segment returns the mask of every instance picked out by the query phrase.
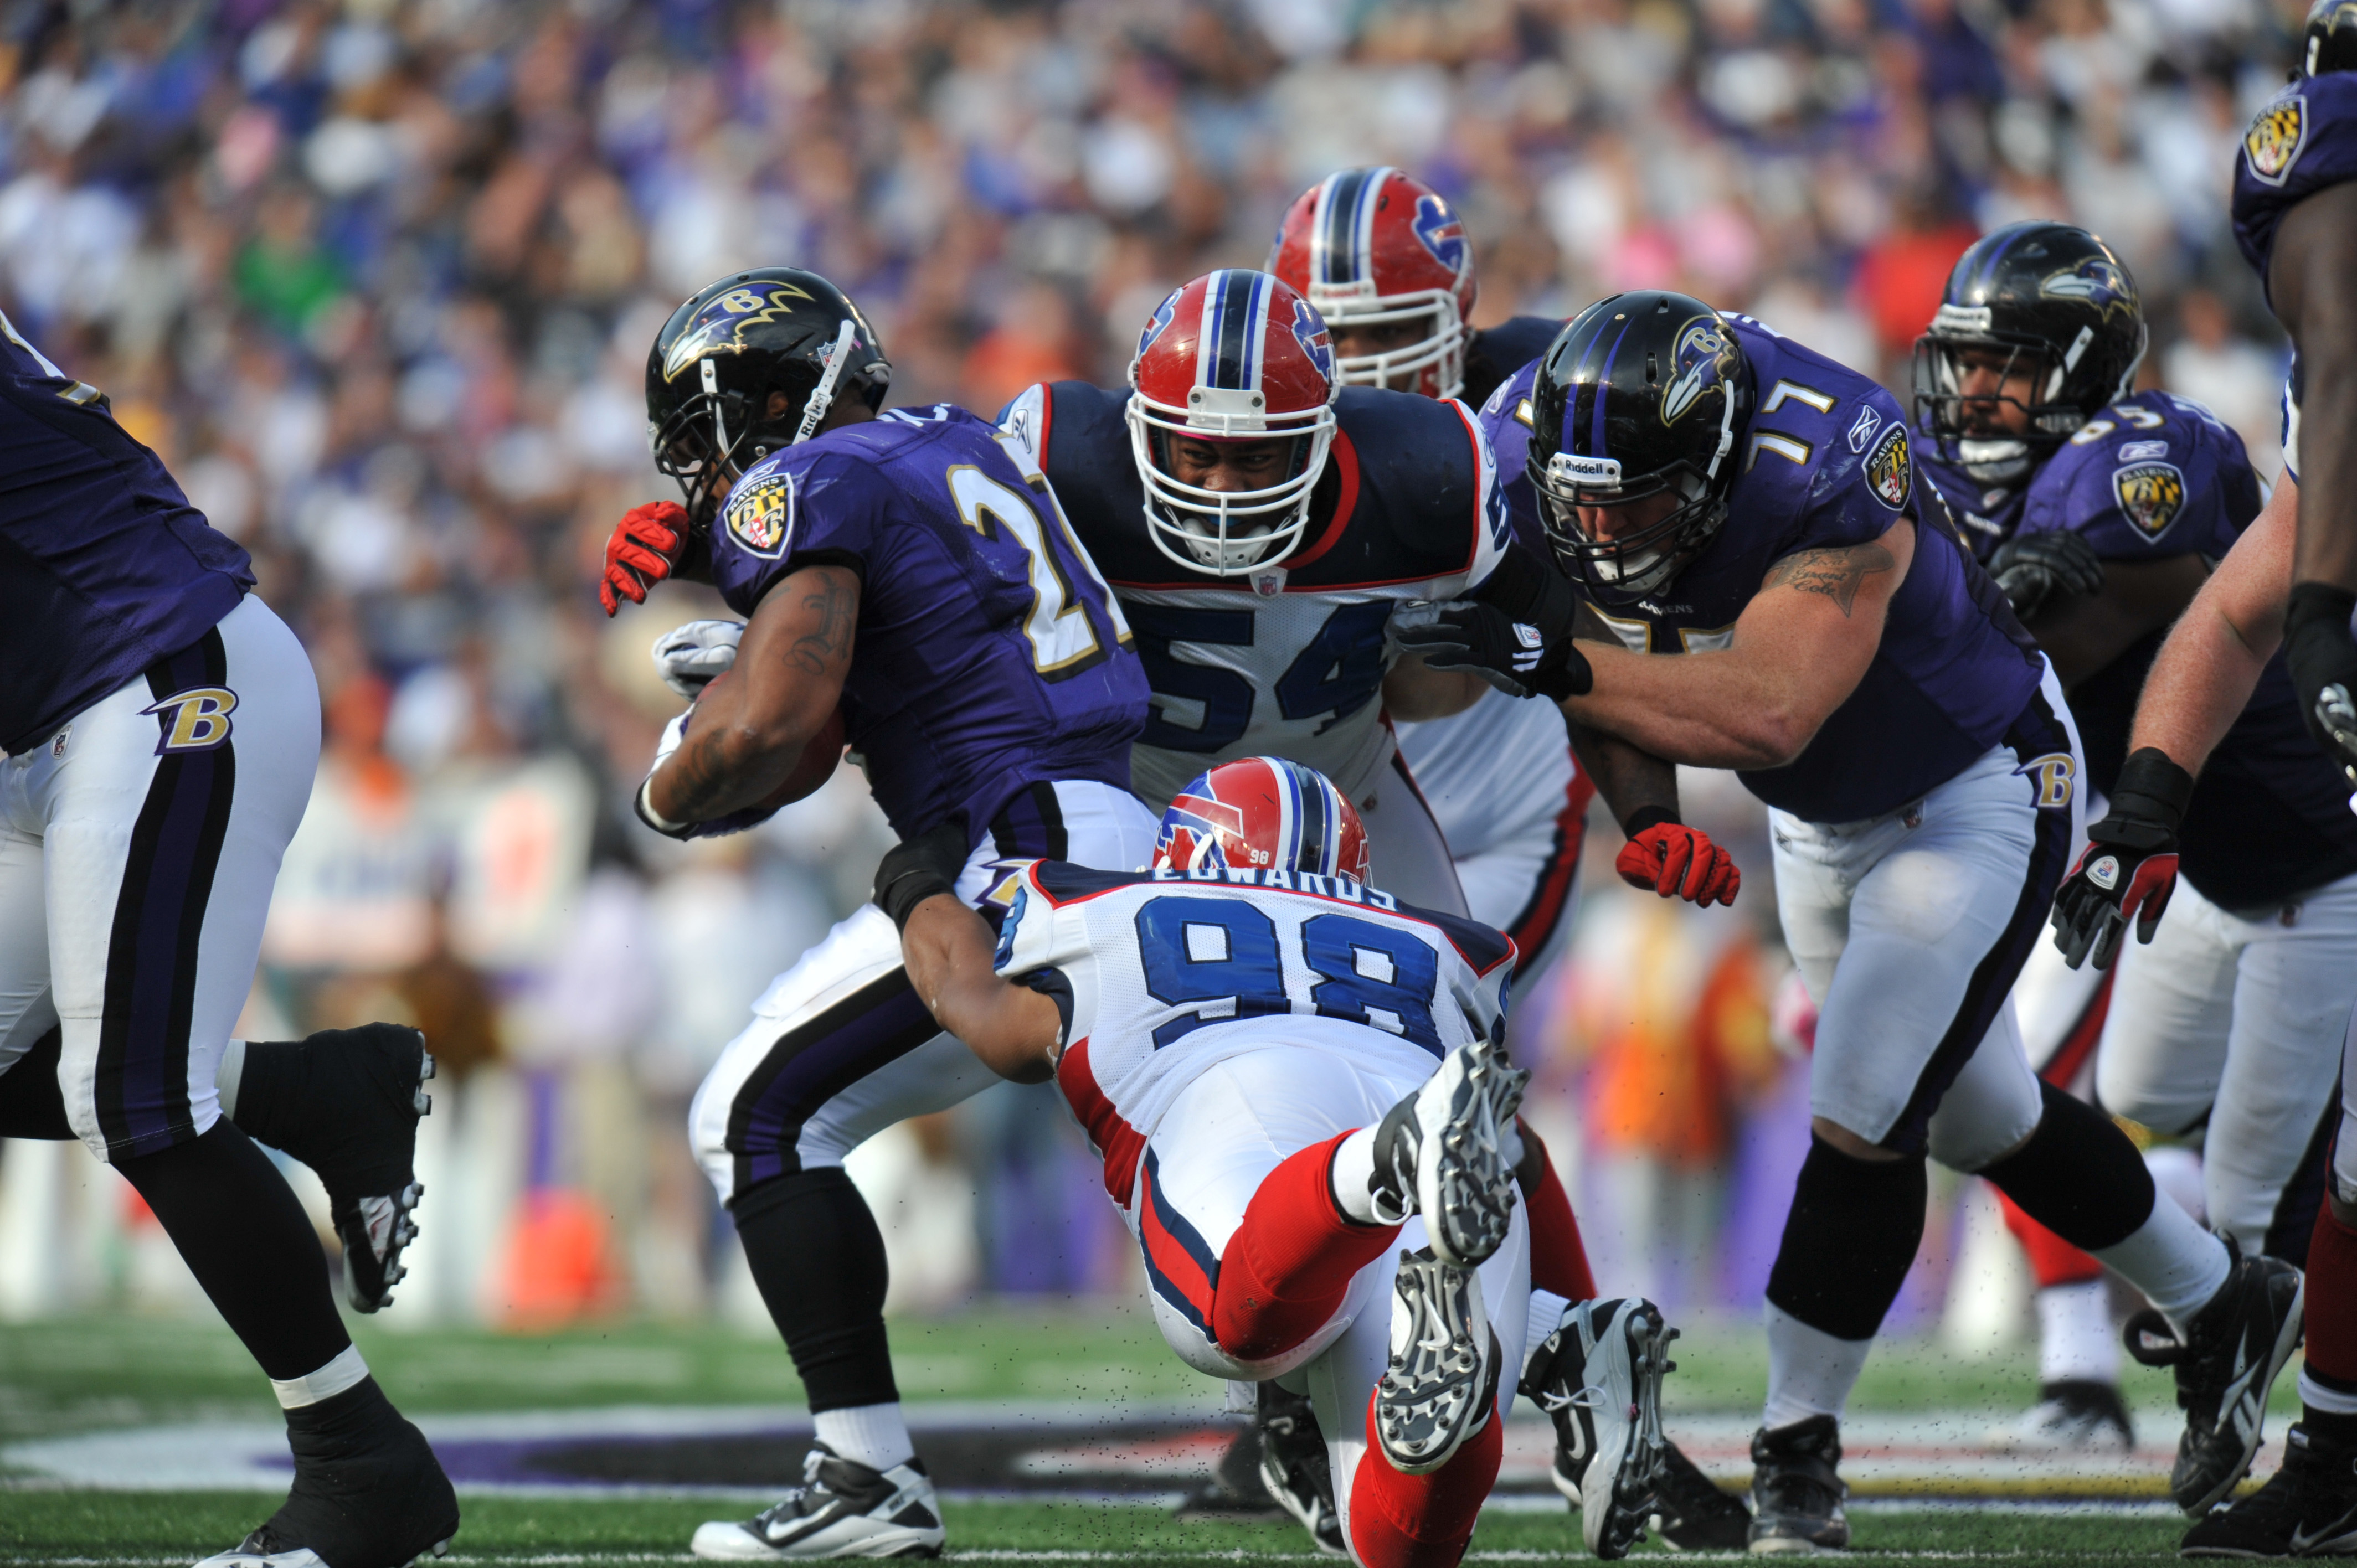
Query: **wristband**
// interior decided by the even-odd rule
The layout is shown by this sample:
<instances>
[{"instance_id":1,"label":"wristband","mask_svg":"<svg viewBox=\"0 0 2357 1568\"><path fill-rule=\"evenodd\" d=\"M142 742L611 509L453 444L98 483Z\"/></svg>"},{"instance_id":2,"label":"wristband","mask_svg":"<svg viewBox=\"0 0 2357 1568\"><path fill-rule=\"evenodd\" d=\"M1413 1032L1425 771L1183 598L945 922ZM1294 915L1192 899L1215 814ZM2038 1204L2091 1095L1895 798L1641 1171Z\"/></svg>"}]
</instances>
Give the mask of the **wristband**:
<instances>
[{"instance_id":1,"label":"wristband","mask_svg":"<svg viewBox=\"0 0 2357 1568\"><path fill-rule=\"evenodd\" d=\"M642 822L660 834L678 840L683 840L691 836L694 824L674 822L662 816L651 805L650 796L651 773L633 797L634 812Z\"/></svg>"},{"instance_id":2,"label":"wristband","mask_svg":"<svg viewBox=\"0 0 2357 1568\"><path fill-rule=\"evenodd\" d=\"M2152 849L2175 837L2194 788L2194 777L2158 748L2147 746L2134 751L2123 766L2104 823L2105 840L2134 849Z\"/></svg>"},{"instance_id":3,"label":"wristband","mask_svg":"<svg viewBox=\"0 0 2357 1568\"><path fill-rule=\"evenodd\" d=\"M1664 824L1682 825L1682 820L1677 809L1655 805L1638 808L1621 823L1625 837L1632 840L1653 827Z\"/></svg>"},{"instance_id":4,"label":"wristband","mask_svg":"<svg viewBox=\"0 0 2357 1568\"><path fill-rule=\"evenodd\" d=\"M877 890L876 900L892 920L897 930L904 932L907 923L916 908L928 898L954 892L954 886L928 866L913 866L899 872Z\"/></svg>"},{"instance_id":5,"label":"wristband","mask_svg":"<svg viewBox=\"0 0 2357 1568\"><path fill-rule=\"evenodd\" d=\"M2294 584L2287 602L2285 630L2287 642L2296 631L2305 630L2310 622L2322 621L2344 636L2352 635L2351 616L2357 611L2357 595L2325 583L2310 581Z\"/></svg>"}]
</instances>

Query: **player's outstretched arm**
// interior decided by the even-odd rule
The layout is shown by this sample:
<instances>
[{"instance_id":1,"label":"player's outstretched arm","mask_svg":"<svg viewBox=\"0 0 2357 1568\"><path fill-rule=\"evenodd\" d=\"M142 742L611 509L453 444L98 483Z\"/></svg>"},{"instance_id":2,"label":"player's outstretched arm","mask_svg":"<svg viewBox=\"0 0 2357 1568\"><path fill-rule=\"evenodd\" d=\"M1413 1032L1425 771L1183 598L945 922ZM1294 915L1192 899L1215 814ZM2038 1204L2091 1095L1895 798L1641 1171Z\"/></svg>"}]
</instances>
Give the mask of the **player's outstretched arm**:
<instances>
[{"instance_id":1,"label":"player's outstretched arm","mask_svg":"<svg viewBox=\"0 0 2357 1568\"><path fill-rule=\"evenodd\" d=\"M1619 644L1580 643L1593 679L1587 693L1565 700L1565 710L1574 722L1606 731L1668 761L1699 767L1759 769L1781 767L1794 759L1861 680L1877 652L1888 607L1911 564L1916 542L1911 520L1901 518L1875 541L1855 545L1799 551L1774 563L1738 621L1727 648L1667 658L1634 653Z\"/></svg>"},{"instance_id":2,"label":"player's outstretched arm","mask_svg":"<svg viewBox=\"0 0 2357 1568\"><path fill-rule=\"evenodd\" d=\"M705 822L761 801L785 782L808 744L836 711L850 664L860 597L860 578L846 567L818 564L782 577L763 597L745 628L731 671L705 687L682 744L655 769L645 789L645 803L666 822Z\"/></svg>"},{"instance_id":3,"label":"player's outstretched arm","mask_svg":"<svg viewBox=\"0 0 2357 1568\"><path fill-rule=\"evenodd\" d=\"M2130 738L2131 751L2156 748L2189 772L2197 775L2247 703L2265 667L2282 639L2286 601L2291 586L2299 489L2287 475L2264 509L2224 557L2165 639L2142 690Z\"/></svg>"},{"instance_id":4,"label":"player's outstretched arm","mask_svg":"<svg viewBox=\"0 0 2357 1568\"><path fill-rule=\"evenodd\" d=\"M942 1027L959 1037L996 1074L1023 1083L1043 1081L1052 1076L1062 1026L1059 1009L1047 995L1000 978L993 967L994 940L984 918L951 894L938 893L924 898L910 913L902 934L904 959L915 992Z\"/></svg>"},{"instance_id":5,"label":"player's outstretched arm","mask_svg":"<svg viewBox=\"0 0 2357 1568\"><path fill-rule=\"evenodd\" d=\"M2188 553L2155 561L2105 563L2101 586L2091 596L2051 596L2023 622L2049 658L2066 693L2085 678L2105 669L2132 645L2175 620L2198 593L2209 573L2201 556Z\"/></svg>"}]
</instances>

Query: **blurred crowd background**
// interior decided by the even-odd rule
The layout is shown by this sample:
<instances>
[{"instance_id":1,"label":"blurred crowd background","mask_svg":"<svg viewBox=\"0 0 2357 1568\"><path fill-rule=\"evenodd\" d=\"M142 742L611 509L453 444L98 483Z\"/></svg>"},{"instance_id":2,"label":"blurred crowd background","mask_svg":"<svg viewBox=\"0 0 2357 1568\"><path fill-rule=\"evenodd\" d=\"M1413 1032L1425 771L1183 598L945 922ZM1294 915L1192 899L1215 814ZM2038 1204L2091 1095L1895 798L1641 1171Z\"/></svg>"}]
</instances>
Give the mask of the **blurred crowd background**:
<instances>
[{"instance_id":1,"label":"blurred crowd background","mask_svg":"<svg viewBox=\"0 0 2357 1568\"><path fill-rule=\"evenodd\" d=\"M733 267L792 262L838 280L880 326L901 403L955 400L985 412L1039 378L1121 379L1137 328L1166 289L1215 265L1260 265L1288 199L1339 166L1397 163L1458 204L1480 258L1480 322L1569 311L1611 288L1675 284L1905 388L1908 353L1953 258L1980 230L2028 216L2068 216L2115 242L2140 282L2155 338L2143 376L2215 407L2273 477L2281 345L2226 230L2233 139L2291 58L2291 0L968 0L64 3L0 4L0 306L165 457L213 522L253 552L263 593L310 649L326 703L328 746L312 807L283 875L246 1032L272 1039L378 1016L417 1020L444 1064L424 1154L425 1240L393 1323L544 1323L609 1312L759 1314L681 1130L686 1098L765 982L862 897L885 831L855 775L744 837L683 848L639 829L626 803L675 703L647 665L652 635L717 605L681 586L608 624L592 592L604 537L626 506L671 493L648 461L640 391L646 345L676 301ZM1748 875L1743 907L1702 917L1620 890L1591 843L1587 907L1571 963L1523 996L1520 1047L1542 1067L1535 1103L1614 1282L1687 1307L1757 1300L1806 1111L1770 1005L1781 975L1763 827L1744 796L1697 779ZM978 1293L1125 1290L1135 1271L1077 1139L1046 1090L1007 1089L876 1142L856 1164L891 1232L897 1310L945 1310ZM132 1197L76 1149L11 1144L0 1165L0 1316L196 1297ZM1971 1206L1935 1233L1902 1316L1934 1310Z\"/></svg>"}]
</instances>

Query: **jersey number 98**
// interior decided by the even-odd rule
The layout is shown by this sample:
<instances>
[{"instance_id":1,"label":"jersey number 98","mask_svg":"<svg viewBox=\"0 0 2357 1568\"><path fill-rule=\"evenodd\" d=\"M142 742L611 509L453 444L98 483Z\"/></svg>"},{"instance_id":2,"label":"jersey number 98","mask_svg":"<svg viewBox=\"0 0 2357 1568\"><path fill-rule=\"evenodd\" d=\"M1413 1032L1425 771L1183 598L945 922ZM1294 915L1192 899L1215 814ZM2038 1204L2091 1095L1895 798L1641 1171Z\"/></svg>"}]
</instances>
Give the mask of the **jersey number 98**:
<instances>
[{"instance_id":1,"label":"jersey number 98","mask_svg":"<svg viewBox=\"0 0 2357 1568\"><path fill-rule=\"evenodd\" d=\"M1404 1037L1437 1056L1444 1050L1432 1017L1438 986L1438 956L1409 931L1341 913L1314 915L1299 927L1297 962L1318 978L1308 989L1308 1006L1298 1006L1287 990L1279 933L1269 915L1240 899L1172 896L1151 899L1135 918L1147 990L1157 1000L1172 1006L1203 1005L1152 1032L1157 1049L1208 1024L1300 1011L1370 1026Z\"/></svg>"}]
</instances>

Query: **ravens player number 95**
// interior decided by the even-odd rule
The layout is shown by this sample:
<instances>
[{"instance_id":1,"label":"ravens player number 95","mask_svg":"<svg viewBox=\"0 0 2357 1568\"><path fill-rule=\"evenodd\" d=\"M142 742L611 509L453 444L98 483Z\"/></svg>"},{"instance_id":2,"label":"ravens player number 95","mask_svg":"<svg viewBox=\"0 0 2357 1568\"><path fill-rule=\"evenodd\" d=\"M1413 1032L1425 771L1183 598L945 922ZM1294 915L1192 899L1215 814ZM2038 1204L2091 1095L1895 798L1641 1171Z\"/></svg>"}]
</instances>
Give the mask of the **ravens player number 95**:
<instances>
[{"instance_id":1,"label":"ravens player number 95","mask_svg":"<svg viewBox=\"0 0 2357 1568\"><path fill-rule=\"evenodd\" d=\"M634 509L614 532L603 588L609 607L669 575L706 576L744 627L706 626L657 644L658 663L694 701L673 724L638 802L653 830L682 838L739 830L827 778L847 743L897 832L955 840L957 897L1000 918L1015 861L1046 856L1113 870L1145 864L1157 822L1128 791L1127 749L1145 720L1146 687L1120 611L1045 487L991 424L955 406L882 411L889 361L853 301L817 274L776 267L719 279L683 305L656 338L646 370L650 425L683 500ZM750 1521L706 1523L692 1541L701 1557L739 1560L932 1554L944 1540L937 1500L901 1417L881 1308L888 1283L880 1231L841 1164L848 1151L892 1122L961 1102L994 1079L962 1044L942 1031L909 986L893 921L871 904L843 922L772 984L701 1088L689 1112L694 1147L734 1219L752 1273L805 1385L817 1432L802 1486Z\"/></svg>"}]
</instances>

